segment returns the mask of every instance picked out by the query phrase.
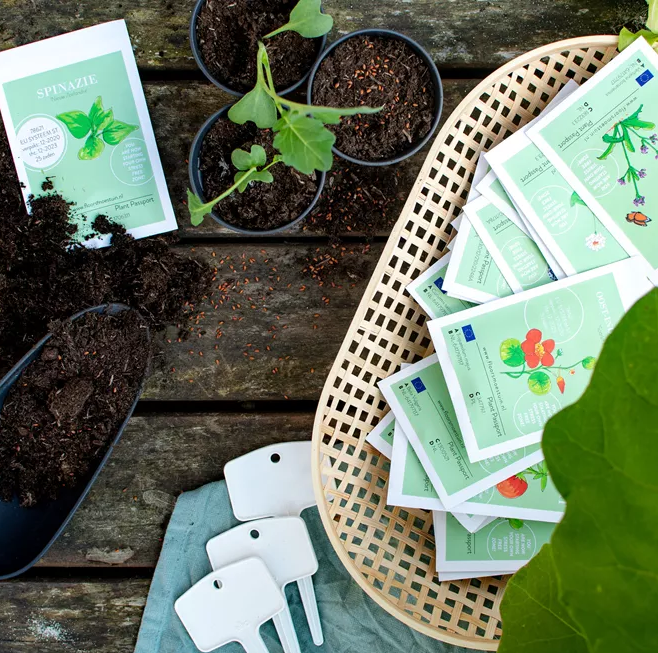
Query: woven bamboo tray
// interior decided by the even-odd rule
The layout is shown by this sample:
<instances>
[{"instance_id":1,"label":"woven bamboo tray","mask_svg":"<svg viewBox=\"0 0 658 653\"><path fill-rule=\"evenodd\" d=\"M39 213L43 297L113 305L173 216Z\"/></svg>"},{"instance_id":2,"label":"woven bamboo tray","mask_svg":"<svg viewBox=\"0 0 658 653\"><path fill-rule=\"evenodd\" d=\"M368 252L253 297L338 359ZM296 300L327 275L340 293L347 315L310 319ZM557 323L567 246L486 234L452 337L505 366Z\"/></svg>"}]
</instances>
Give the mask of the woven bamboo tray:
<instances>
[{"instance_id":1,"label":"woven bamboo tray","mask_svg":"<svg viewBox=\"0 0 658 653\"><path fill-rule=\"evenodd\" d=\"M616 36L594 36L558 42L536 49L506 64L476 87L453 112L437 136L367 288L324 387L314 425L313 438L314 487L324 527L343 564L370 597L399 620L425 634L448 643L481 650L496 650L501 633L499 607L506 581L505 577L439 583L435 571L435 552L431 513L386 505L389 462L364 440L388 409L375 384L397 370L402 362L413 363L431 353L432 347L422 311L404 288L441 256L453 234L450 222L457 217L464 203L480 152L487 150L538 114L570 78L580 83L606 64L616 53Z\"/></svg>"}]
</instances>

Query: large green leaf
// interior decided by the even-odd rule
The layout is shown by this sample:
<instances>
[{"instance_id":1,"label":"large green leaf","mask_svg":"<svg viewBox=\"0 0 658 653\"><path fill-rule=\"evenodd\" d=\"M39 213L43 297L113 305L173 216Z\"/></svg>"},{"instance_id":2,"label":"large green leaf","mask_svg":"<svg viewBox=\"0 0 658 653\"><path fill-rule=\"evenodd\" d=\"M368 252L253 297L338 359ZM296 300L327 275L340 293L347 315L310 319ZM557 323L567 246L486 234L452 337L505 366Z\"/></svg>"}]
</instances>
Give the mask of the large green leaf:
<instances>
[{"instance_id":1,"label":"large green leaf","mask_svg":"<svg viewBox=\"0 0 658 653\"><path fill-rule=\"evenodd\" d=\"M265 38L270 38L275 35L287 31L294 31L306 38L316 38L327 34L333 28L333 18L330 16L321 12L321 0L300 0L291 12L289 22L267 35Z\"/></svg>"},{"instance_id":2,"label":"large green leaf","mask_svg":"<svg viewBox=\"0 0 658 653\"><path fill-rule=\"evenodd\" d=\"M268 94L262 85L257 84L254 88L242 97L237 103L233 105L229 111L228 116L231 121L238 124L243 124L248 121L252 121L261 129L273 127L277 119L277 112L275 102Z\"/></svg>"},{"instance_id":3,"label":"large green leaf","mask_svg":"<svg viewBox=\"0 0 658 653\"><path fill-rule=\"evenodd\" d=\"M333 161L332 148L336 137L317 119L297 114L290 114L286 113L276 122L274 129L277 133L273 142L274 147L280 152L285 164L293 167L304 174L311 174L316 170L325 171L330 169Z\"/></svg>"},{"instance_id":4,"label":"large green leaf","mask_svg":"<svg viewBox=\"0 0 658 653\"><path fill-rule=\"evenodd\" d=\"M626 48L639 38L644 37L655 50L658 39L658 34L648 29L639 30L638 32L634 33L624 27L620 32L619 39L618 48L620 52Z\"/></svg>"},{"instance_id":5,"label":"large green leaf","mask_svg":"<svg viewBox=\"0 0 658 653\"><path fill-rule=\"evenodd\" d=\"M654 290L631 309L606 341L587 390L576 403L564 409L546 424L542 446L553 482L567 502L566 513L547 548L555 563L551 568L541 555L530 561L525 571L514 578L502 606L504 633L500 653L536 652L545 640L556 637L552 650L562 653L633 653L658 651L658 632L655 627L655 607L658 602L658 476L655 471L658 454L658 395L655 384L658 353L658 290ZM556 613L583 635L586 649L556 625ZM554 591L547 592L547 585L559 587L557 596L562 609L555 608ZM531 604L535 612L531 620L526 616Z\"/></svg>"},{"instance_id":6,"label":"large green leaf","mask_svg":"<svg viewBox=\"0 0 658 653\"><path fill-rule=\"evenodd\" d=\"M88 115L81 111L75 110L64 113L58 114L57 119L63 122L71 133L77 140L86 137L91 129L91 122Z\"/></svg>"}]
</instances>

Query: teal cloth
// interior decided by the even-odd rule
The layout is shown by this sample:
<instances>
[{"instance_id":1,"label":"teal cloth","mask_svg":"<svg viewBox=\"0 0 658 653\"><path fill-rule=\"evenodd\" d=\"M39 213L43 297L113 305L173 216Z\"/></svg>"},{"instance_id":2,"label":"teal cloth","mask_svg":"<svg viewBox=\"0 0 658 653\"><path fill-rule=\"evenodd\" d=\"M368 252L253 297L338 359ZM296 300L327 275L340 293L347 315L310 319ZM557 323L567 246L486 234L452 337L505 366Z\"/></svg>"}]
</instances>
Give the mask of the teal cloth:
<instances>
[{"instance_id":1,"label":"teal cloth","mask_svg":"<svg viewBox=\"0 0 658 653\"><path fill-rule=\"evenodd\" d=\"M287 594L302 653L407 653L466 653L466 649L451 646L427 637L406 626L387 613L363 592L341 564L323 529L317 508L305 510L304 515L320 566L314 581L325 641L320 648L313 644L295 582L287 587ZM239 524L233 515L225 481L220 481L180 495L171 518L150 589L134 653L196 653L196 648L174 611L174 601L211 570L205 549L206 542L214 536ZM272 622L268 621L260 630L270 653L283 653ZM221 649L223 653L240 653L244 650L238 643L230 643Z\"/></svg>"}]
</instances>

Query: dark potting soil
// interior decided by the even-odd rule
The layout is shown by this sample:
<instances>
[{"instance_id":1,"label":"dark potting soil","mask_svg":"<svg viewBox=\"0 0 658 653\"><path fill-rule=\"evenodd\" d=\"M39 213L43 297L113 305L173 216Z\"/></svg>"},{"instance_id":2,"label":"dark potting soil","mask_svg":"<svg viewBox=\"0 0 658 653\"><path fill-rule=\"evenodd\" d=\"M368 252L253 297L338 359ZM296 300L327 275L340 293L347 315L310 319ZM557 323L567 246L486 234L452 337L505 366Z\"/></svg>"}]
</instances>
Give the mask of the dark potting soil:
<instances>
[{"instance_id":1,"label":"dark potting soil","mask_svg":"<svg viewBox=\"0 0 658 653\"><path fill-rule=\"evenodd\" d=\"M256 57L259 42L264 36L287 23L297 0L207 0L199 13L197 21L197 37L202 59L215 78L236 91L246 92L252 88L256 81ZM275 85L278 90L284 90L302 79L310 70L320 51L321 39L306 39L294 32L285 32L266 40L268 55Z\"/></svg>"},{"instance_id":2,"label":"dark potting soil","mask_svg":"<svg viewBox=\"0 0 658 653\"><path fill-rule=\"evenodd\" d=\"M50 323L53 335L38 358L30 365L10 390L0 414L0 500L9 501L17 494L21 505L29 508L42 500L55 499L60 488L75 486L104 453L128 414L146 372L149 357L150 345L144 321L132 310L113 316L90 313L73 322Z\"/></svg>"},{"instance_id":3,"label":"dark potting soil","mask_svg":"<svg viewBox=\"0 0 658 653\"><path fill-rule=\"evenodd\" d=\"M213 212L228 223L245 229L263 231L280 227L296 219L311 203L318 189L318 179L316 175L306 176L280 162L270 169L275 181L271 184L252 182L243 193L235 192L217 204ZM236 171L231 161L231 152L238 147L248 152L253 144L261 145L267 151L267 160L271 161L276 152L272 145L272 133L268 130L260 130L251 122L241 126L224 119L220 119L214 124L205 137L200 154L200 168L206 202L218 196L234 183L233 179Z\"/></svg>"},{"instance_id":4,"label":"dark potting soil","mask_svg":"<svg viewBox=\"0 0 658 653\"><path fill-rule=\"evenodd\" d=\"M134 240L123 228L103 219L96 219L94 226L99 233L112 233L112 246L101 249L87 249L70 240L76 228L69 223L69 204L58 195L51 193L33 200L31 214L26 213L4 134L4 128L0 122L0 375L4 375L48 330L48 322L69 317L82 309L110 302L124 303L140 311L154 331L180 320L208 293L213 276L213 269L193 258L179 255L170 248L171 236Z\"/></svg>"},{"instance_id":5,"label":"dark potting soil","mask_svg":"<svg viewBox=\"0 0 658 653\"><path fill-rule=\"evenodd\" d=\"M357 106L384 107L380 113L341 118L341 124L328 126L336 135L336 148L345 154L361 160L374 161L391 158L400 155L426 136L431 128L435 108L434 91L429 69L420 57L404 42L393 38L375 37L355 37L339 45L322 63L316 74L313 85L313 104L344 107Z\"/></svg>"}]
</instances>

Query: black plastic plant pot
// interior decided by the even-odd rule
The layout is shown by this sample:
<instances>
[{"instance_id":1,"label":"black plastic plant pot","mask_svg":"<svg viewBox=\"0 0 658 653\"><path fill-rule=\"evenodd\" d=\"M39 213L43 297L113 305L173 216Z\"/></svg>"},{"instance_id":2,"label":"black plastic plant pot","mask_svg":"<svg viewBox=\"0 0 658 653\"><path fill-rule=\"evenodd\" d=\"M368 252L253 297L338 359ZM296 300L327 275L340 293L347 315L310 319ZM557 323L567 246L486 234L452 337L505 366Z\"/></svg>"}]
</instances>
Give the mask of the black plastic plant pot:
<instances>
[{"instance_id":1,"label":"black plastic plant pot","mask_svg":"<svg viewBox=\"0 0 658 653\"><path fill-rule=\"evenodd\" d=\"M200 157L205 137L217 120L228 119L227 115L232 105L227 105L209 118L199 130L192 144L189 159L189 178L192 191L205 203L211 199L206 196L204 191L203 176L200 167ZM326 177L326 172L318 172L317 177L318 185L316 193L306 209L293 220L276 228L267 230L253 230L240 227L224 220L217 213L221 208L221 201L216 205L215 209L210 215L219 224L236 232L248 235L269 235L279 233L289 229L303 220L311 211L319 199L323 189Z\"/></svg>"},{"instance_id":2,"label":"black plastic plant pot","mask_svg":"<svg viewBox=\"0 0 658 653\"><path fill-rule=\"evenodd\" d=\"M94 468L89 470L75 487L61 489L55 500L41 502L33 507L21 507L16 496L12 502L0 502L0 581L22 574L35 564L50 548L63 531L86 496L109 458L114 447L118 442L134 410L143 388L150 364L149 360L145 369L144 377L129 412L103 457ZM0 411L11 388L25 370L37 357L53 334L48 334L33 347L0 381ZM73 321L90 312L103 313L114 315L127 310L135 310L121 304L106 304L81 311L69 319ZM149 338L148 326L144 323Z\"/></svg>"},{"instance_id":3,"label":"black plastic plant pot","mask_svg":"<svg viewBox=\"0 0 658 653\"><path fill-rule=\"evenodd\" d=\"M325 59L340 45L346 41L356 37L366 36L400 40L407 44L423 61L427 65L432 83L434 94L434 114L429 132L420 140L411 144L409 148L400 154L387 159L369 160L358 159L342 152L334 146L333 150L334 154L352 163L365 166L385 166L398 163L412 156L424 147L432 137L440 121L443 103L443 88L441 78L435 64L430 56L417 42L402 34L391 30L379 29L363 29L348 34L331 44L316 62L310 74L307 92L307 104L313 104L313 85L319 69Z\"/></svg>"},{"instance_id":4,"label":"black plastic plant pot","mask_svg":"<svg viewBox=\"0 0 658 653\"><path fill-rule=\"evenodd\" d=\"M197 22L200 11L207 0L197 0L196 4L191 17L189 36L191 48L194 57L197 64L205 76L214 84L227 93L239 97L243 96L247 92L233 88L226 82L218 80L210 71L204 61L199 46L197 34ZM277 89L277 93L282 96L289 94L296 90L308 80L312 67L299 80L290 86L282 90ZM320 37L321 41L317 50L317 58L320 58L326 46L327 35Z\"/></svg>"}]
</instances>

